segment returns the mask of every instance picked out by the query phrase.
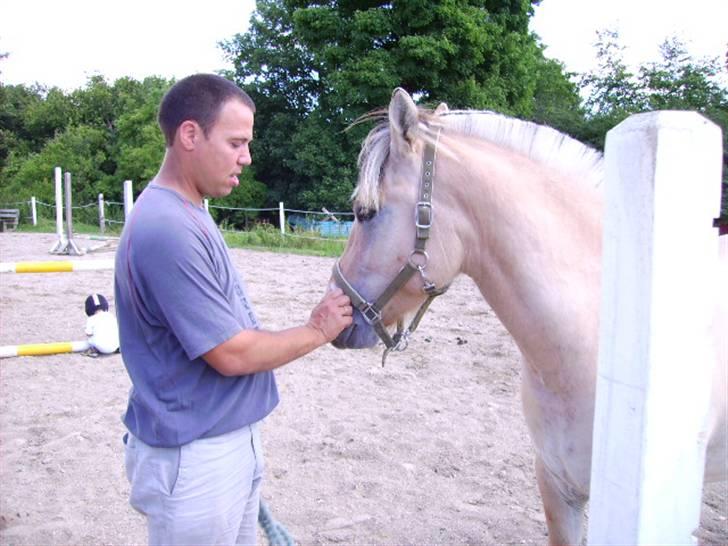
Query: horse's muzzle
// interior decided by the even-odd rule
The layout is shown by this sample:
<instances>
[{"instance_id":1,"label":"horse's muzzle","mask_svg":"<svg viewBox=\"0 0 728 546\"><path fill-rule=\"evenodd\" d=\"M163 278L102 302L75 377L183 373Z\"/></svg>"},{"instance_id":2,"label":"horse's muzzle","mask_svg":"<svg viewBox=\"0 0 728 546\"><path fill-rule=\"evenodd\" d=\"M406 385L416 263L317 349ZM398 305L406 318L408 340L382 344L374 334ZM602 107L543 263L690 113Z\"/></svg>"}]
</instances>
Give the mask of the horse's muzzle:
<instances>
[{"instance_id":1,"label":"horse's muzzle","mask_svg":"<svg viewBox=\"0 0 728 546\"><path fill-rule=\"evenodd\" d=\"M333 346L340 349L352 349L369 348L375 346L379 340L379 338L375 330L364 318L360 311L355 310L353 316L353 321L351 325L342 331L332 343Z\"/></svg>"}]
</instances>

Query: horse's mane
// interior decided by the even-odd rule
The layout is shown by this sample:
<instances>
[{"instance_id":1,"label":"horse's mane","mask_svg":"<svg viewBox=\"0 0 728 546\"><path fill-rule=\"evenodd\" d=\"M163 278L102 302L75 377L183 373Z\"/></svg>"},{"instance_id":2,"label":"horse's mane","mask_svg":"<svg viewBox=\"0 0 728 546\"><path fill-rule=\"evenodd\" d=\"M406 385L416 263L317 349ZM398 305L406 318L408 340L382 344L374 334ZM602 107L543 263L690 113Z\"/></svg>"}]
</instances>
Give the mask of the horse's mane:
<instances>
[{"instance_id":1,"label":"horse's mane","mask_svg":"<svg viewBox=\"0 0 728 546\"><path fill-rule=\"evenodd\" d=\"M443 132L480 138L526 156L539 163L567 174L578 175L595 187L601 184L603 177L603 162L601 153L553 128L487 111L462 110L448 111L436 116L432 110L419 109L419 118L422 137L433 142L436 133L433 128L442 127ZM389 152L390 138L388 121L379 123L369 134L364 142L358 159L359 171L359 181L352 197L356 199L359 205L368 208L378 209L380 174ZM386 119L386 110L370 114L366 119ZM452 153L452 150L440 149L438 153Z\"/></svg>"}]
</instances>

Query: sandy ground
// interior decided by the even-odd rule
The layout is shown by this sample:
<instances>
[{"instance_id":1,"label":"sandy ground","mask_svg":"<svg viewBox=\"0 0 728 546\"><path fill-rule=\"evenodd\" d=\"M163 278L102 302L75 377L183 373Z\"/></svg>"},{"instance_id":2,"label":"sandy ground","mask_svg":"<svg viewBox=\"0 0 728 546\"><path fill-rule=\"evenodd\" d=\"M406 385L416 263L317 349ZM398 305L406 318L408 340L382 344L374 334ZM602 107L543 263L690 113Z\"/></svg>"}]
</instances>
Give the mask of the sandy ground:
<instances>
[{"instance_id":1,"label":"sandy ground","mask_svg":"<svg viewBox=\"0 0 728 546\"><path fill-rule=\"evenodd\" d=\"M545 544L546 529L533 471L533 452L520 411L518 354L513 343L469 279L460 278L447 295L435 302L406 353L391 355L385 368L380 368L380 351L339 351L329 346L276 372L283 401L263 426L268 473L263 494L275 515L300 544L442 545L469 544ZM127 545L145 543L144 521L127 504L128 486L123 470L122 417L130 384L119 355L97 358L75 354L0 360L0 544ZM113 307L112 271L0 276L0 345L84 339L84 298L93 291L107 295ZM333 263L333 259L232 250L234 262L245 277L263 325L272 329L298 325L319 299ZM728 491L725 482L707 487L703 507L703 525L698 534L706 545L728 544ZM50 235L1 233L0 261L60 259L47 254L55 238ZM81 258L111 258L112 251Z\"/></svg>"}]
</instances>

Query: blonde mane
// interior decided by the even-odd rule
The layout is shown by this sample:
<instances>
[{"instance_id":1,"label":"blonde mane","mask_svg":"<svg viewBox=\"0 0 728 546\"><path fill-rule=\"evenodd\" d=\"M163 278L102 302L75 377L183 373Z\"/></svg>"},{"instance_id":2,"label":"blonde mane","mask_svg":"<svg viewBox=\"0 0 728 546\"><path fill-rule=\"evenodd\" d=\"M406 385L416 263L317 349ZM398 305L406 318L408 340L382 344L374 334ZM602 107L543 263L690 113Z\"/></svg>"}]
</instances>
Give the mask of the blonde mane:
<instances>
[{"instance_id":1,"label":"blonde mane","mask_svg":"<svg viewBox=\"0 0 728 546\"><path fill-rule=\"evenodd\" d=\"M600 152L552 128L486 111L455 110L436 115L432 111L421 109L419 114L422 139L434 140L433 126L442 128L445 133L480 138L525 156L541 164L571 175L580 175L585 181L596 187L600 186L603 178L603 160ZM381 171L388 156L390 144L389 124L385 121L375 127L366 138L358 158L359 180L352 196L359 206L376 210L379 206L379 187ZM386 116L380 112L369 117L379 119ZM440 150L447 153L453 150Z\"/></svg>"}]
</instances>

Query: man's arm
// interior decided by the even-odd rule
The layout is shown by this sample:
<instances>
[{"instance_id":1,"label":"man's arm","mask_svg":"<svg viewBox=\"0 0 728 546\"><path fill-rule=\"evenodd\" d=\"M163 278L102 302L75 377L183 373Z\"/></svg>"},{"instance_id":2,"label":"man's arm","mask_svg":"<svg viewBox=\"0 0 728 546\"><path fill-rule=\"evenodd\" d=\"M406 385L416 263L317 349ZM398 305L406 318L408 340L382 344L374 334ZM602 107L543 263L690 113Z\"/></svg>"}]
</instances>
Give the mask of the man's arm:
<instances>
[{"instance_id":1,"label":"man's arm","mask_svg":"<svg viewBox=\"0 0 728 546\"><path fill-rule=\"evenodd\" d=\"M276 368L292 361L335 339L338 334L352 322L352 309L349 298L338 288L327 294L313 310L306 325L275 332L259 330L244 330L203 355L204 360L223 375L230 376L244 375Z\"/></svg>"}]
</instances>

